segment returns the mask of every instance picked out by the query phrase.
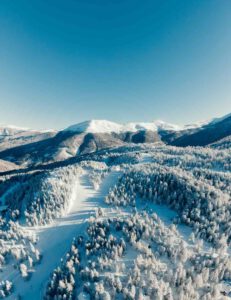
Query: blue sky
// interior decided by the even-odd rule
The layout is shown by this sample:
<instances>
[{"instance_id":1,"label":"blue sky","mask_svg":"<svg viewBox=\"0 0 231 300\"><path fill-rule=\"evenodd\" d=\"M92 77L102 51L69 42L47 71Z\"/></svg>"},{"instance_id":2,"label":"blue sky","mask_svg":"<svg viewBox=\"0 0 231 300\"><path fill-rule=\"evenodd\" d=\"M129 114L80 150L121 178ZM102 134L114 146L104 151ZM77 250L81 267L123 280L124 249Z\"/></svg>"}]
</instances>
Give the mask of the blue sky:
<instances>
[{"instance_id":1,"label":"blue sky","mask_svg":"<svg viewBox=\"0 0 231 300\"><path fill-rule=\"evenodd\" d=\"M225 0L159 0L113 0L32 0L0 0L0 124L11 124L34 128L60 128L88 119L106 119L119 122L134 121L149 121L158 119L181 124L223 115L231 112L231 0Z\"/></svg>"}]
</instances>

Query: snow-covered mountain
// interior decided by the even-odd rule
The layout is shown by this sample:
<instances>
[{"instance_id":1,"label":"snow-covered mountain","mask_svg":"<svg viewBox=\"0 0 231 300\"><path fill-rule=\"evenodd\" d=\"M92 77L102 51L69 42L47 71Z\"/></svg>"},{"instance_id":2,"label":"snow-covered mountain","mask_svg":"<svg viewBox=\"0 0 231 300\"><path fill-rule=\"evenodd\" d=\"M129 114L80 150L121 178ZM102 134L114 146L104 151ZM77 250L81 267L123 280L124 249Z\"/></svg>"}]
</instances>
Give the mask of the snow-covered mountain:
<instances>
[{"instance_id":1,"label":"snow-covered mountain","mask_svg":"<svg viewBox=\"0 0 231 300\"><path fill-rule=\"evenodd\" d=\"M12 127L0 127L0 187L0 298L31 300L75 299L84 300L140 299L144 300L161 299L182 300L186 299L227 300L231 299L231 269L230 260L231 232L230 228L231 168L230 162L231 152L231 115L180 127L160 121L120 124L104 120L92 120L73 125L63 130L42 132ZM189 145L206 147L180 147Z\"/></svg>"},{"instance_id":2,"label":"snow-covered mountain","mask_svg":"<svg viewBox=\"0 0 231 300\"><path fill-rule=\"evenodd\" d=\"M220 118L215 118L210 121L205 123L198 127L189 130L185 130L181 131L179 135L175 135L172 141L171 142L172 145L181 146L205 146L218 141L231 135L231 114L229 114L225 116Z\"/></svg>"},{"instance_id":3,"label":"snow-covered mountain","mask_svg":"<svg viewBox=\"0 0 231 300\"><path fill-rule=\"evenodd\" d=\"M231 300L231 274L230 255L231 235L229 222L231 218L230 201L231 192L230 157L230 148L223 149L219 147L175 147L163 144L123 144L122 146L79 156L78 160L66 159L64 164L36 166L32 169L16 170L0 177L0 298L30 300L75 299L79 300L146 299L193 300L197 299L216 300ZM109 138L111 133L94 133ZM65 134L67 140L69 132ZM93 133L82 134L86 136Z\"/></svg>"},{"instance_id":4,"label":"snow-covered mountain","mask_svg":"<svg viewBox=\"0 0 231 300\"><path fill-rule=\"evenodd\" d=\"M29 166L40 164L49 163L69 159L76 156L101 150L130 144L149 143L164 143L169 145L182 146L205 146L225 138L231 135L231 114L220 118L216 118L211 120L183 126L174 125L159 120L151 122L138 122L121 124L105 120L91 120L76 124L59 131L48 131L44 132L10 127L1 128L0 133L0 159L18 164L18 165Z\"/></svg>"},{"instance_id":5,"label":"snow-covered mountain","mask_svg":"<svg viewBox=\"0 0 231 300\"><path fill-rule=\"evenodd\" d=\"M69 131L83 133L83 132L88 133L115 133L132 132L136 132L141 130L148 131L180 131L196 129L200 129L210 124L215 124L220 122L230 117L231 114L229 114L219 118L214 118L207 120L197 122L184 125L179 125L165 122L161 120L156 120L152 122L133 122L122 124L113 122L106 120L90 120L75 124L68 127L63 130L65 131Z\"/></svg>"},{"instance_id":6,"label":"snow-covered mountain","mask_svg":"<svg viewBox=\"0 0 231 300\"><path fill-rule=\"evenodd\" d=\"M54 136L57 132L58 131L52 130L46 130L42 131L36 130L32 130L27 128L23 128L10 125L5 126L3 125L1 126L0 127L0 151L2 151L6 149L12 148L30 143L37 142L48 138Z\"/></svg>"},{"instance_id":7,"label":"snow-covered mountain","mask_svg":"<svg viewBox=\"0 0 231 300\"><path fill-rule=\"evenodd\" d=\"M152 122L146 123L148 122L139 122L135 123L135 122L123 124L121 124L105 120L90 120L74 125L73 125L63 130L66 131L77 132L81 133L85 132L86 133L124 133L128 132L147 131L172 130L175 131L182 130L182 127L159 120Z\"/></svg>"}]
</instances>

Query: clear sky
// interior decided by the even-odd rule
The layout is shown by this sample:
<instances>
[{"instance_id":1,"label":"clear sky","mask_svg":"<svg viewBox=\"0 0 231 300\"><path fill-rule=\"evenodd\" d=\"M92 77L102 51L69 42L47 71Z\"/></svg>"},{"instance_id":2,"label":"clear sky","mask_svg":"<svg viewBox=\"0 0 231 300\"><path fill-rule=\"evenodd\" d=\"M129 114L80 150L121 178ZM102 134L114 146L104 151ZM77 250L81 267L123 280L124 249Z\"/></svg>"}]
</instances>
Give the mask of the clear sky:
<instances>
[{"instance_id":1,"label":"clear sky","mask_svg":"<svg viewBox=\"0 0 231 300\"><path fill-rule=\"evenodd\" d=\"M158 119L181 124L223 115L231 112L231 0L74 0L0 0L0 123L35 128L61 128L87 119L106 119L119 122L134 121L150 121Z\"/></svg>"}]
</instances>

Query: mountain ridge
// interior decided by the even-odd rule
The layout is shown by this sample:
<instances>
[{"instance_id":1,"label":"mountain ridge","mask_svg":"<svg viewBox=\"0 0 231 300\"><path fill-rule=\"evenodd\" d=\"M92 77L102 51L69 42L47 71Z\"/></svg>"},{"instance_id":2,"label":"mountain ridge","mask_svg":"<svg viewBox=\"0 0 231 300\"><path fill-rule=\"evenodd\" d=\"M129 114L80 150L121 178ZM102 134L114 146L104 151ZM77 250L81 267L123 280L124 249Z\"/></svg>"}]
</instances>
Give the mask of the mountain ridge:
<instances>
[{"instance_id":1,"label":"mountain ridge","mask_svg":"<svg viewBox=\"0 0 231 300\"><path fill-rule=\"evenodd\" d=\"M162 143L169 145L180 147L195 146L207 146L231 135L231 115L229 114L223 117L214 119L207 121L184 126L182 129L173 124L166 123L161 121L120 124L105 120L92 120L72 125L62 130L42 133L34 131L18 132L12 135L0 137L0 159L14 163L23 166L31 166L65 160L80 155L95 152L99 150L113 148L131 144L143 144Z\"/></svg>"},{"instance_id":2,"label":"mountain ridge","mask_svg":"<svg viewBox=\"0 0 231 300\"><path fill-rule=\"evenodd\" d=\"M70 126L63 130L64 131L80 132L97 133L110 133L135 132L141 130L145 130L156 131L167 128L170 130L181 130L181 127L177 125L169 123L159 120L151 122L133 122L122 124L113 122L106 120L96 120L92 119L94 120L89 120L79 123Z\"/></svg>"},{"instance_id":3,"label":"mountain ridge","mask_svg":"<svg viewBox=\"0 0 231 300\"><path fill-rule=\"evenodd\" d=\"M32 132L40 133L55 132L70 131L74 132L103 133L109 133L113 132L118 133L130 131L130 132L134 132L140 130L152 130L150 131L166 130L181 131L189 129L201 128L210 124L215 124L231 116L231 113L225 115L220 117L216 117L205 120L195 122L182 125L172 123L157 119L149 122L131 122L121 123L103 119L91 119L72 124L64 128L60 129L34 129L12 125L8 125L0 124L0 137L3 132L8 130L14 132Z\"/></svg>"}]
</instances>

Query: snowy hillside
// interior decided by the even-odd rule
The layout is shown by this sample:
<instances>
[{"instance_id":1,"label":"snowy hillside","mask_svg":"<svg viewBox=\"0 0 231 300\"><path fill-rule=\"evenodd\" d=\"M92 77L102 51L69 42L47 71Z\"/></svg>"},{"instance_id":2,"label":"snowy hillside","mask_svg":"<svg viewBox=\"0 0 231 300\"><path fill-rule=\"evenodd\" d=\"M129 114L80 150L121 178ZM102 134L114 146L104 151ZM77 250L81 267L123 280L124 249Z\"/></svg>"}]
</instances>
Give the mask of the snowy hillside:
<instances>
[{"instance_id":1,"label":"snowy hillside","mask_svg":"<svg viewBox=\"0 0 231 300\"><path fill-rule=\"evenodd\" d=\"M158 299L191 299L231 299L231 233L230 229L231 215L231 152L230 148L184 148L153 144L141 144L124 146L83 155L76 161L68 161L60 166L49 165L28 170L12 171L0 177L0 246L0 277L0 297L10 299Z\"/></svg>"}]
</instances>

